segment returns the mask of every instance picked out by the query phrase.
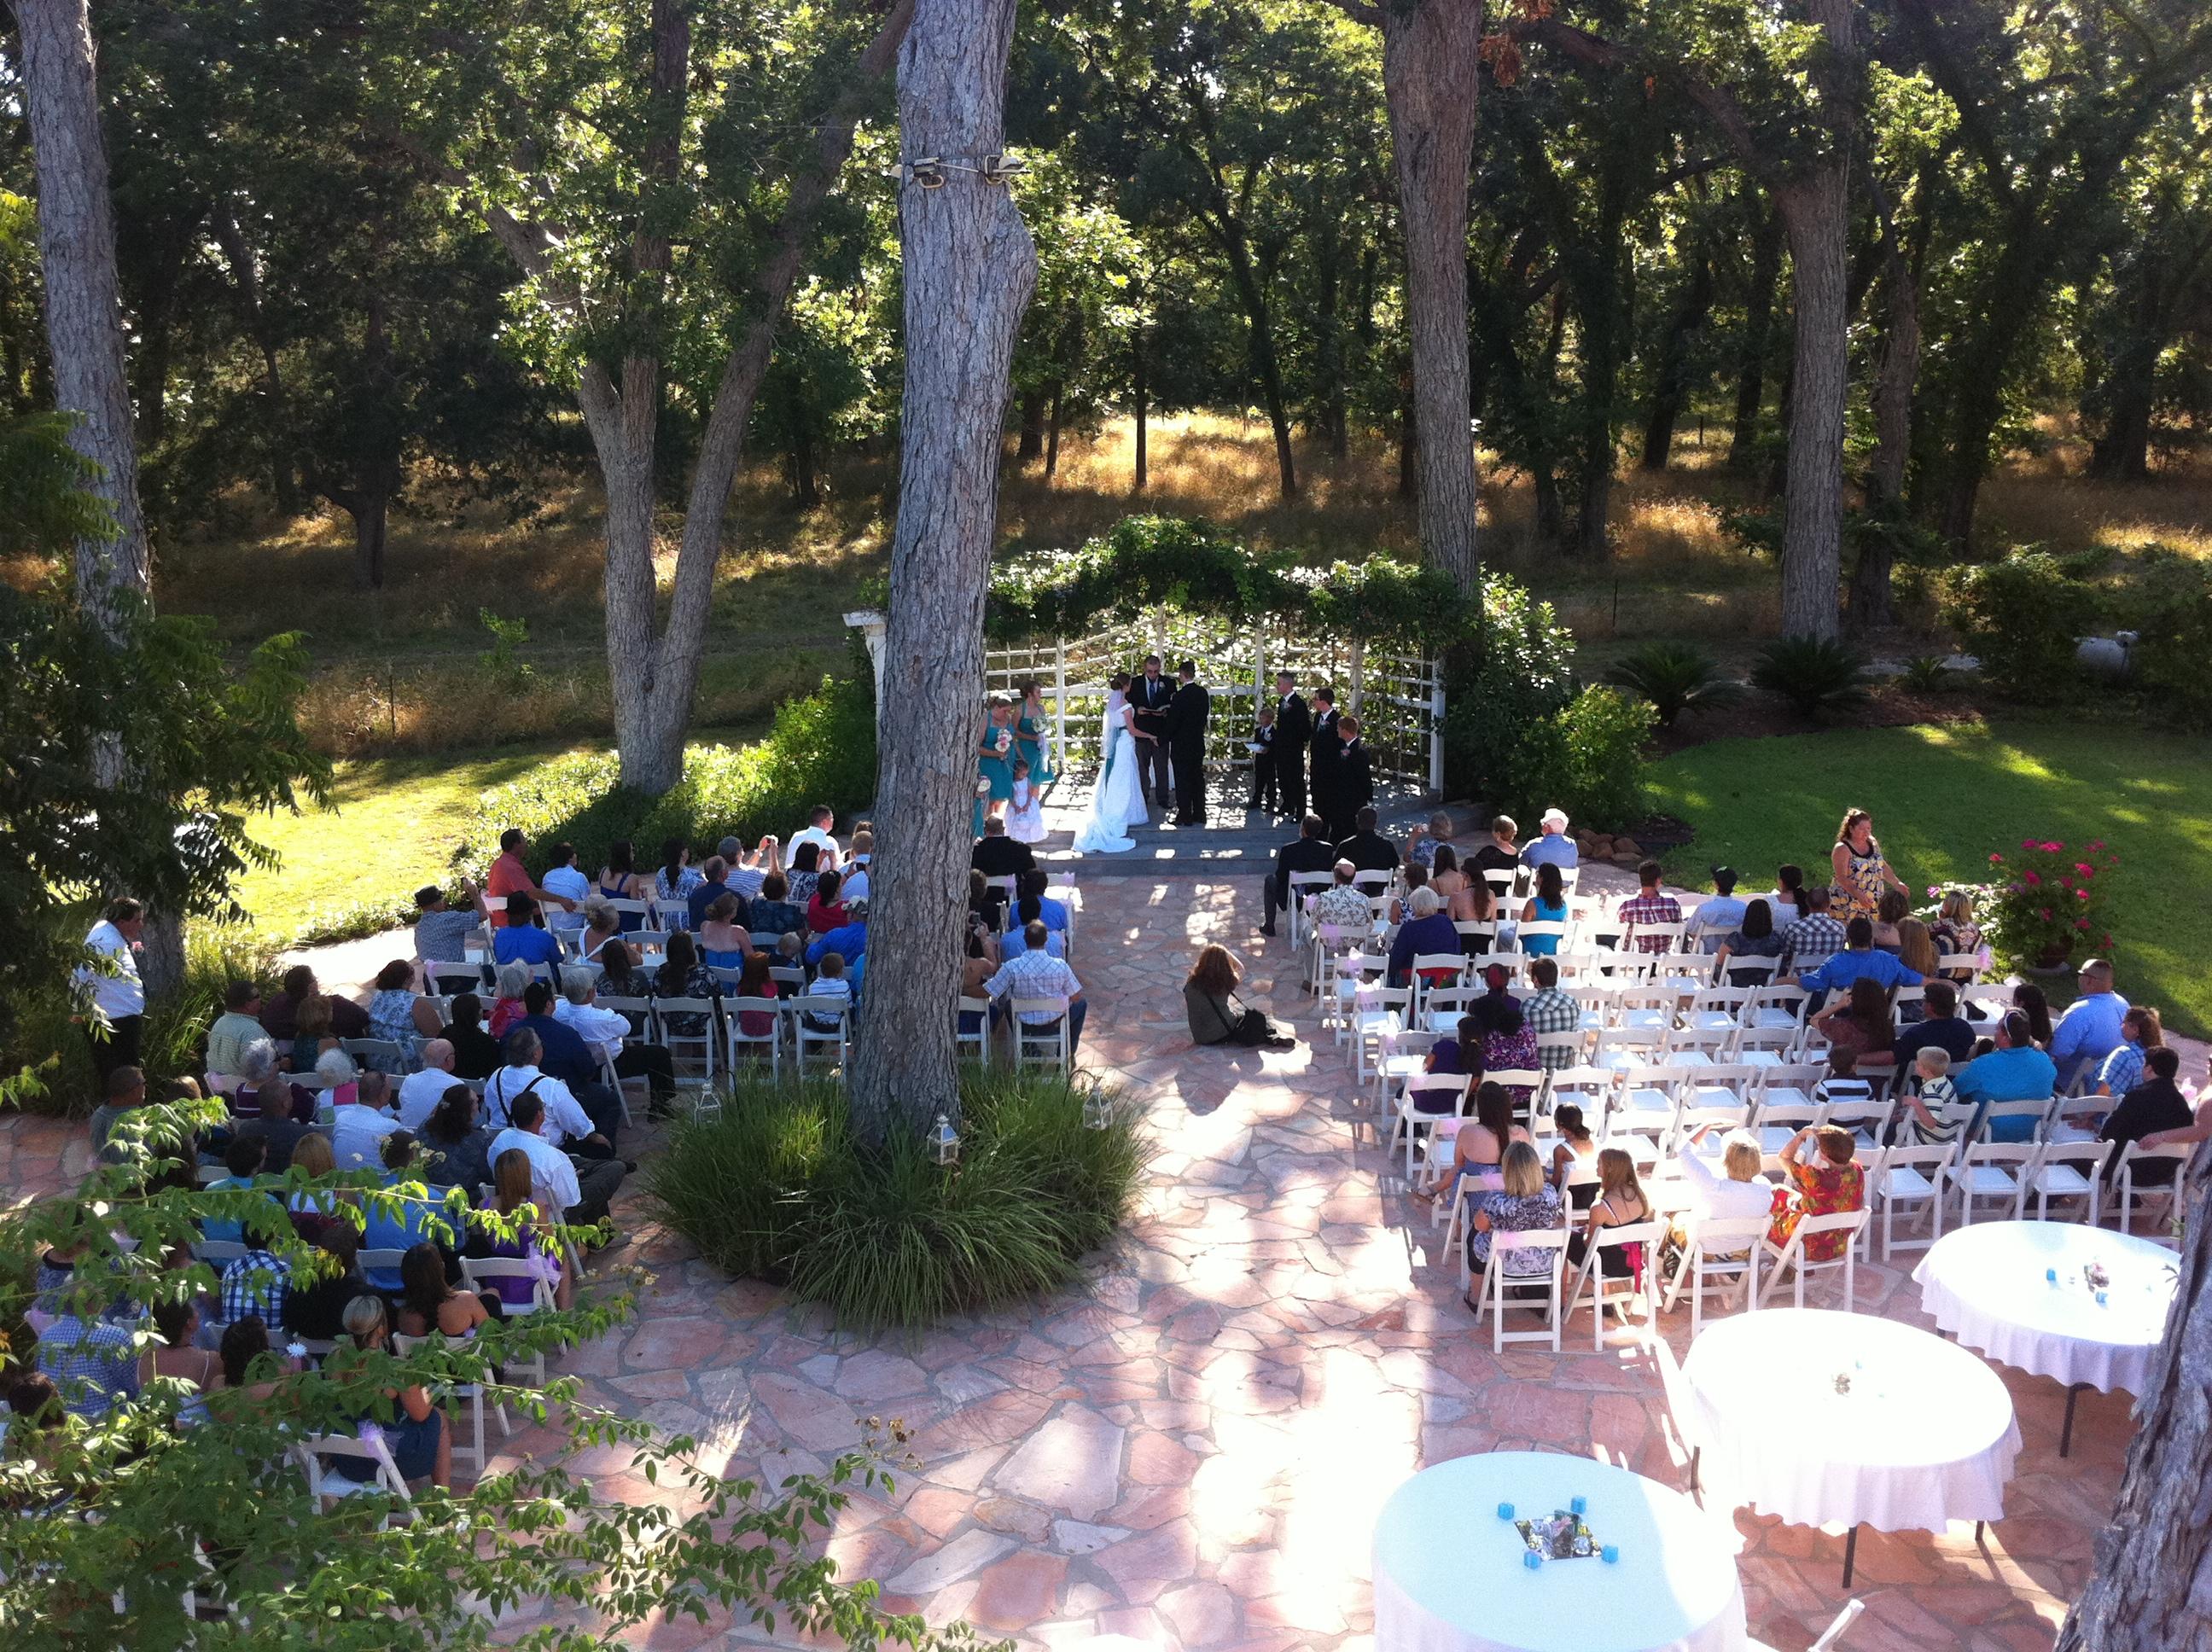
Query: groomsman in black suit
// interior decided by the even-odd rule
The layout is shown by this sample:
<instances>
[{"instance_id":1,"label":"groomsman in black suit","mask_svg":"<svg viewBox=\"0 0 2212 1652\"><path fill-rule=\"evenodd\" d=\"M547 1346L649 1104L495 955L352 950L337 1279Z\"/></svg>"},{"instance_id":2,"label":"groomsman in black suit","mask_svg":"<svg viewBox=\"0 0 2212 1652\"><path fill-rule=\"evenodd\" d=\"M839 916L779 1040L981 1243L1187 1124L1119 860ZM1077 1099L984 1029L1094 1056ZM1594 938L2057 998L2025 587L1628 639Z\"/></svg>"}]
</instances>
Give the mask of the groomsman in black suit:
<instances>
[{"instance_id":1,"label":"groomsman in black suit","mask_svg":"<svg viewBox=\"0 0 2212 1652\"><path fill-rule=\"evenodd\" d=\"M1175 696L1176 685L1162 675L1160 657L1154 654L1145 657L1140 674L1133 682L1127 694L1136 728L1156 738L1136 742L1140 793L1149 790L1155 803L1163 811L1172 805L1172 772L1169 746L1168 709Z\"/></svg>"},{"instance_id":2,"label":"groomsman in black suit","mask_svg":"<svg viewBox=\"0 0 2212 1652\"><path fill-rule=\"evenodd\" d=\"M1288 671L1278 671L1276 677L1277 699L1273 748L1282 813L1294 818L1304 817L1307 805L1306 751L1312 735L1312 721L1305 699L1296 691L1294 677Z\"/></svg>"},{"instance_id":3,"label":"groomsman in black suit","mask_svg":"<svg viewBox=\"0 0 2212 1652\"><path fill-rule=\"evenodd\" d=\"M1357 718L1347 714L1334 720L1340 744L1333 776L1332 803L1339 813L1332 818L1332 829L1341 839L1351 836L1361 815L1370 809L1375 796L1370 759L1359 737L1361 730Z\"/></svg>"},{"instance_id":4,"label":"groomsman in black suit","mask_svg":"<svg viewBox=\"0 0 2212 1652\"><path fill-rule=\"evenodd\" d=\"M1333 691L1326 687L1317 689L1312 699L1314 721L1311 739L1311 809L1333 827L1339 817L1335 794L1338 762L1342 744L1337 730L1337 718Z\"/></svg>"},{"instance_id":5,"label":"groomsman in black suit","mask_svg":"<svg viewBox=\"0 0 2212 1652\"><path fill-rule=\"evenodd\" d=\"M1178 668L1179 684L1166 716L1177 811L1173 823L1181 826L1202 826L1206 823L1205 738L1211 708L1209 690L1196 681L1195 662L1185 659Z\"/></svg>"}]
</instances>

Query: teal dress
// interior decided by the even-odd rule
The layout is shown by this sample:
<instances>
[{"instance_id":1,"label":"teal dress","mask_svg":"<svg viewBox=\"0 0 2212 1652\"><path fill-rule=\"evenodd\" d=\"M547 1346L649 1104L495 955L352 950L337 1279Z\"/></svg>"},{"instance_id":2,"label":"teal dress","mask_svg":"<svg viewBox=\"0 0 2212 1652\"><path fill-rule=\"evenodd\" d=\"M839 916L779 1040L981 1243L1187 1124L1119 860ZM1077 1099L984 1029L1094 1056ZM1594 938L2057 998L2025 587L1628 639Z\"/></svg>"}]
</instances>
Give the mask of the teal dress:
<instances>
[{"instance_id":1,"label":"teal dress","mask_svg":"<svg viewBox=\"0 0 2212 1652\"><path fill-rule=\"evenodd\" d=\"M1047 726L1043 718L1024 714L1017 722L1014 756L1028 763L1030 770L1030 779L1034 787L1041 788L1054 777L1045 764L1043 740Z\"/></svg>"},{"instance_id":2,"label":"teal dress","mask_svg":"<svg viewBox=\"0 0 2212 1652\"><path fill-rule=\"evenodd\" d=\"M1529 936L1520 943L1520 948L1528 957L1555 957L1559 939L1555 935ZM1568 906L1563 901L1555 907L1538 897L1532 903L1536 915L1534 921L1556 923L1566 921Z\"/></svg>"},{"instance_id":3,"label":"teal dress","mask_svg":"<svg viewBox=\"0 0 2212 1652\"><path fill-rule=\"evenodd\" d=\"M979 748L989 744L994 730L988 723L985 736L979 743L978 773L989 787L988 797L993 800L1004 801L1012 798L1012 757L1014 748L1011 744L1006 755L982 755Z\"/></svg>"}]
</instances>

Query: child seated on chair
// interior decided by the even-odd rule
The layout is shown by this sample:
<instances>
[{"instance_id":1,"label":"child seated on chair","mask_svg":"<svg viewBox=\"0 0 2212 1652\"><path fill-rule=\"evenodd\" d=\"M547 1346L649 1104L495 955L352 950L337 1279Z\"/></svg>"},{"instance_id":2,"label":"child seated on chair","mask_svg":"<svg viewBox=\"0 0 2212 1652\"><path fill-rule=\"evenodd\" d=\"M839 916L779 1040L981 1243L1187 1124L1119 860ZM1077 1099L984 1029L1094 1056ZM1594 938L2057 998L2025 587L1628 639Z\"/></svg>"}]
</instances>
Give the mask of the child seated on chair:
<instances>
[{"instance_id":1,"label":"child seated on chair","mask_svg":"<svg viewBox=\"0 0 2212 1652\"><path fill-rule=\"evenodd\" d=\"M810 998L842 1000L840 1008L818 1013L810 1010L805 1017L806 1026L814 1032L828 1034L838 1031L851 999L851 985L846 978L846 961L841 953L830 951L824 953L818 963L817 977L808 989Z\"/></svg>"},{"instance_id":2,"label":"child seated on chair","mask_svg":"<svg viewBox=\"0 0 2212 1652\"><path fill-rule=\"evenodd\" d=\"M1834 1126L1808 1127L1798 1130L1780 1151L1779 1157L1790 1189L1777 1189L1767 1239L1777 1247L1786 1246L1800 1219L1806 1216L1824 1216L1857 1211L1864 1205L1864 1174L1855 1162L1856 1139L1851 1132ZM1803 1248L1804 1260L1813 1263L1838 1259L1853 1236L1847 1232L1827 1232L1808 1237ZM1818 1156L1810 1163L1798 1157L1810 1137L1817 1142Z\"/></svg>"},{"instance_id":3,"label":"child seated on chair","mask_svg":"<svg viewBox=\"0 0 2212 1652\"><path fill-rule=\"evenodd\" d=\"M1829 1072L1814 1084L1811 1097L1815 1103L1832 1108L1840 1105L1854 1108L1868 1106L1874 1101L1871 1083L1856 1076L1858 1052L1848 1045L1833 1045L1827 1053Z\"/></svg>"},{"instance_id":4,"label":"child seated on chair","mask_svg":"<svg viewBox=\"0 0 2212 1652\"><path fill-rule=\"evenodd\" d=\"M1897 1145L1948 1145L1955 1141L1972 1108L1959 1102L1955 1086L1948 1076L1949 1054L1939 1047L1927 1045L1916 1053L1911 1074L1899 1093L1903 1106L1893 1136Z\"/></svg>"}]
</instances>

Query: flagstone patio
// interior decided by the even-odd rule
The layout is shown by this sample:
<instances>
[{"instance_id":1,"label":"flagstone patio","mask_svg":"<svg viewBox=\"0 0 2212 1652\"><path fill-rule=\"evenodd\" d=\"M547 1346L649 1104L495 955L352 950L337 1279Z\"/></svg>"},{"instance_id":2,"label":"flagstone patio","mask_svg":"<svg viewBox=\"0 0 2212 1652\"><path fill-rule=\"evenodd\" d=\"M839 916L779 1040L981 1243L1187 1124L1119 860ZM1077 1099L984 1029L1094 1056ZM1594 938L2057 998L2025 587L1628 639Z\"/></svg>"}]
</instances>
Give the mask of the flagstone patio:
<instances>
[{"instance_id":1,"label":"flagstone patio","mask_svg":"<svg viewBox=\"0 0 2212 1652\"><path fill-rule=\"evenodd\" d=\"M1495 1354L1458 1299L1455 1273L1364 1128L1356 1143L1347 1063L1327 1041L1282 1054L1193 1049L1184 1032L1178 988L1197 945L1219 938L1245 957L1256 997L1310 1036L1314 1019L1282 942L1256 939L1257 881L1195 882L1187 875L1103 877L1085 883L1075 967L1093 1003L1082 1062L1121 1083L1147 1112L1160 1146L1138 1218L1079 1292L908 1339L842 1336L762 1285L730 1280L623 1200L629 1243L613 1256L653 1270L634 1327L564 1361L592 1400L696 1436L715 1467L769 1477L823 1467L876 1417L913 1430L894 1495L855 1497L829 1542L843 1576L881 1579L887 1603L1048 1649L1123 1635L1171 1652L1367 1652L1372 1626L1366 1560L1375 1512L1401 1479L1427 1463L1475 1451L1529 1448L1597 1455L1677 1486L1687 1482L1662 1372L1688 1345L1687 1310L1668 1316L1657 1346L1620 1328L1595 1352L1587 1311L1574 1318L1565 1351ZM2062 1390L2006 1370L2026 1441L2002 1521L1986 1531L1863 1536L1856 1587L1869 1604L1847 1648L2043 1649L2091 1565L2093 1539L2111 1508L2130 1431L2128 1396L2082 1395L2071 1459L2057 1458ZM1841 1537L1737 1515L1752 1632L1781 1649L1802 1649L1841 1606ZM83 1165L82 1129L16 1117L0 1128L0 1178L15 1199L58 1188ZM1905 1266L1859 1269L1857 1307L1924 1326ZM649 1625L635 1643L659 1649L759 1642L763 1634L680 1621ZM665 1496L606 1449L585 1462L613 1496ZM537 1430L509 1442L509 1455L555 1443Z\"/></svg>"}]
</instances>

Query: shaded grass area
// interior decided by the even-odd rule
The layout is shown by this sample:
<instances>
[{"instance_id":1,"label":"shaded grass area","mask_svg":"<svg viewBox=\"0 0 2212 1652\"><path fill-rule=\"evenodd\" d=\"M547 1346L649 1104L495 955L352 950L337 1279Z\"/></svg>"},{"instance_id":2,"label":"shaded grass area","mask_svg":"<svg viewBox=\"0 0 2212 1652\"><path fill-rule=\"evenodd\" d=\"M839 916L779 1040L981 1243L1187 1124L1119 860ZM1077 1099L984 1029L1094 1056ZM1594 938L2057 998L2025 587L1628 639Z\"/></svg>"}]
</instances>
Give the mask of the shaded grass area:
<instances>
[{"instance_id":1,"label":"shaded grass area","mask_svg":"<svg viewBox=\"0 0 2212 1652\"><path fill-rule=\"evenodd\" d=\"M1771 889L1776 865L1794 860L1818 876L1846 807L1869 808L1888 858L1917 893L1943 879L1984 880L1990 853L2014 850L2027 835L2077 842L2102 838L2122 857L2108 893L2120 990L2134 1002L2156 1005L2176 1030L2203 1037L2212 1028L2212 744L2116 726L2002 720L1990 725L1917 726L1710 743L1653 764L1649 774L1656 807L1683 817L1697 829L1696 841L1665 857L1669 878L1691 888L1711 888L1708 867L1720 862L1737 868L1746 888Z\"/></svg>"}]
</instances>

